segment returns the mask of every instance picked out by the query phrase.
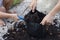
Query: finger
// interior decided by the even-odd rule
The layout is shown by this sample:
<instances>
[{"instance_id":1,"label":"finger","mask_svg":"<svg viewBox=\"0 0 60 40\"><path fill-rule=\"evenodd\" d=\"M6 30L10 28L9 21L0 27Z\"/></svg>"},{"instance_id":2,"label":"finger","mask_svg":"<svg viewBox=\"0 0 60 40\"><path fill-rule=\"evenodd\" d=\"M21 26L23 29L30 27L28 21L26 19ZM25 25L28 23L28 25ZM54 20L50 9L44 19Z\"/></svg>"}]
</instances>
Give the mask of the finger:
<instances>
[{"instance_id":1,"label":"finger","mask_svg":"<svg viewBox=\"0 0 60 40\"><path fill-rule=\"evenodd\" d=\"M51 21L47 21L46 19L45 25L49 26L50 25L53 23Z\"/></svg>"},{"instance_id":2,"label":"finger","mask_svg":"<svg viewBox=\"0 0 60 40\"><path fill-rule=\"evenodd\" d=\"M33 4L32 11L33 12L34 12L36 7L36 3L34 6Z\"/></svg>"},{"instance_id":3,"label":"finger","mask_svg":"<svg viewBox=\"0 0 60 40\"><path fill-rule=\"evenodd\" d=\"M41 20L43 21L39 24L45 25L46 21L45 20Z\"/></svg>"},{"instance_id":4,"label":"finger","mask_svg":"<svg viewBox=\"0 0 60 40\"><path fill-rule=\"evenodd\" d=\"M35 10L35 6L33 6L32 11L33 13Z\"/></svg>"},{"instance_id":5,"label":"finger","mask_svg":"<svg viewBox=\"0 0 60 40\"><path fill-rule=\"evenodd\" d=\"M4 23L0 23L0 26L4 26L6 24Z\"/></svg>"},{"instance_id":6,"label":"finger","mask_svg":"<svg viewBox=\"0 0 60 40\"><path fill-rule=\"evenodd\" d=\"M51 25L51 22L47 21L48 20L44 20L40 23L43 25Z\"/></svg>"},{"instance_id":7,"label":"finger","mask_svg":"<svg viewBox=\"0 0 60 40\"><path fill-rule=\"evenodd\" d=\"M47 26L51 25L51 22L48 22L46 21L45 25L49 25Z\"/></svg>"}]
</instances>

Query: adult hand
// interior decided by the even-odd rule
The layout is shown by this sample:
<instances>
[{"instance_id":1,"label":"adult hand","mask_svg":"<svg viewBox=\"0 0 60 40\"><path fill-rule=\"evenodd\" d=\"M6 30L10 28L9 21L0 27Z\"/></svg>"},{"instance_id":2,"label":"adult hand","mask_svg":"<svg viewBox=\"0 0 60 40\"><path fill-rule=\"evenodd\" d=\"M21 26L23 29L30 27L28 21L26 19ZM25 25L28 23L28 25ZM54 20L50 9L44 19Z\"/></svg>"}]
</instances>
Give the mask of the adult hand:
<instances>
[{"instance_id":1,"label":"adult hand","mask_svg":"<svg viewBox=\"0 0 60 40\"><path fill-rule=\"evenodd\" d=\"M45 16L42 21L41 24L44 25L46 24L47 25L51 24L53 21L54 16L53 16L50 14L49 14Z\"/></svg>"},{"instance_id":2,"label":"adult hand","mask_svg":"<svg viewBox=\"0 0 60 40\"><path fill-rule=\"evenodd\" d=\"M30 8L32 11L33 13L36 7L36 2L32 2L29 7L30 7Z\"/></svg>"}]
</instances>

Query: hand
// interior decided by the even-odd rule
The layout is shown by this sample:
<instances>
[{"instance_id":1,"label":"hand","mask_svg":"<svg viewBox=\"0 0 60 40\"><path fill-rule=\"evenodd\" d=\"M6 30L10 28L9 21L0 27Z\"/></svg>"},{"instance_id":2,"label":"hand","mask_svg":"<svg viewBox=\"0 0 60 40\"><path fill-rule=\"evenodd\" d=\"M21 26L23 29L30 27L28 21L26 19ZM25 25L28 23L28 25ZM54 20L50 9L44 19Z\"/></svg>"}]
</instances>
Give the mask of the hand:
<instances>
[{"instance_id":1,"label":"hand","mask_svg":"<svg viewBox=\"0 0 60 40\"><path fill-rule=\"evenodd\" d=\"M4 21L0 19L0 26L4 26L5 25Z\"/></svg>"},{"instance_id":2,"label":"hand","mask_svg":"<svg viewBox=\"0 0 60 40\"><path fill-rule=\"evenodd\" d=\"M17 14L12 14L11 17L15 22L17 22L19 18L18 18Z\"/></svg>"},{"instance_id":3,"label":"hand","mask_svg":"<svg viewBox=\"0 0 60 40\"><path fill-rule=\"evenodd\" d=\"M53 21L54 16L53 16L50 14L49 14L45 16L41 23L42 25L46 25L44 24L48 25L52 23Z\"/></svg>"},{"instance_id":4,"label":"hand","mask_svg":"<svg viewBox=\"0 0 60 40\"><path fill-rule=\"evenodd\" d=\"M29 7L30 7L30 8L32 11L33 13L36 7L36 2L32 2Z\"/></svg>"}]
</instances>

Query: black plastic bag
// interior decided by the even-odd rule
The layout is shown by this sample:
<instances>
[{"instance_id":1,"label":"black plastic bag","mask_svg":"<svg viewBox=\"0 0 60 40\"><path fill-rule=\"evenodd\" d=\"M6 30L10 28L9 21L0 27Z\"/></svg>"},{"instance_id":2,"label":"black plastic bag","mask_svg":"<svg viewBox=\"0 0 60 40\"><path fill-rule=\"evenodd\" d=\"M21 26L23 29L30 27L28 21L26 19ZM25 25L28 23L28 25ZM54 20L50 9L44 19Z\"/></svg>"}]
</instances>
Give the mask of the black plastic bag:
<instances>
[{"instance_id":1,"label":"black plastic bag","mask_svg":"<svg viewBox=\"0 0 60 40\"><path fill-rule=\"evenodd\" d=\"M39 38L43 38L46 37L47 33L46 31L46 27L41 24L40 23L45 16L45 14L43 14L43 13L36 10L35 11L35 12L30 11L26 16L25 14L25 20L27 28L26 29L28 34L31 36Z\"/></svg>"},{"instance_id":2,"label":"black plastic bag","mask_svg":"<svg viewBox=\"0 0 60 40\"><path fill-rule=\"evenodd\" d=\"M45 14L42 14L44 13L37 11L39 10L35 10L35 12L30 11L29 13L25 15L25 21L28 22L39 23L40 23L45 16Z\"/></svg>"}]
</instances>

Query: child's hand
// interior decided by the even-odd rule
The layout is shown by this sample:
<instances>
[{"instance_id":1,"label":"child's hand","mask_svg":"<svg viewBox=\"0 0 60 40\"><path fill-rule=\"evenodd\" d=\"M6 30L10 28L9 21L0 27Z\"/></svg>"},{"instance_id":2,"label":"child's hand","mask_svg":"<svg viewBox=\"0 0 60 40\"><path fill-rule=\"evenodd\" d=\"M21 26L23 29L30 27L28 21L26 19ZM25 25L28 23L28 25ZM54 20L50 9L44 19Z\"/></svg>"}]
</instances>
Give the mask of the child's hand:
<instances>
[{"instance_id":1,"label":"child's hand","mask_svg":"<svg viewBox=\"0 0 60 40\"><path fill-rule=\"evenodd\" d=\"M54 16L53 16L50 14L49 14L45 16L41 23L42 25L46 25L44 24L48 25L52 23L53 21Z\"/></svg>"},{"instance_id":2,"label":"child's hand","mask_svg":"<svg viewBox=\"0 0 60 40\"><path fill-rule=\"evenodd\" d=\"M36 2L32 2L29 7L30 7L30 8L32 11L33 13L36 7Z\"/></svg>"}]
</instances>

